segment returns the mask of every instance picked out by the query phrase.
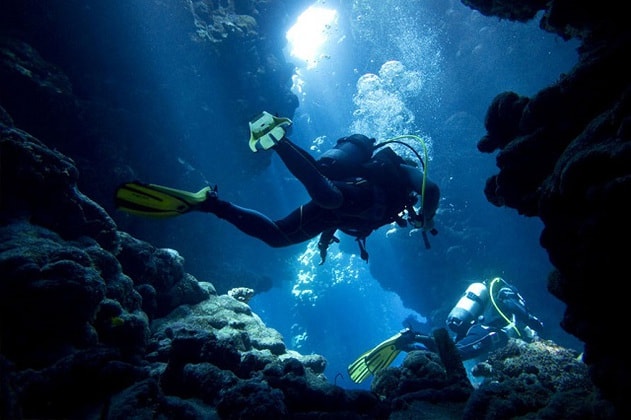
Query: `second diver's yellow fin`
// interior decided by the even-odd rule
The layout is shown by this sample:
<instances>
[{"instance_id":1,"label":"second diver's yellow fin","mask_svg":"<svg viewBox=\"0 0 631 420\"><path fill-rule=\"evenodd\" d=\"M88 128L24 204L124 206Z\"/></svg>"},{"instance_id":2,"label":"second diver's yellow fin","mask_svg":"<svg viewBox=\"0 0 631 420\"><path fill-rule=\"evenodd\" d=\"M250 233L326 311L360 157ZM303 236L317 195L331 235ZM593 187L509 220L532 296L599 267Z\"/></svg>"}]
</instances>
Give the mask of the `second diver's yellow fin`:
<instances>
[{"instance_id":1,"label":"second diver's yellow fin","mask_svg":"<svg viewBox=\"0 0 631 420\"><path fill-rule=\"evenodd\" d=\"M397 346L397 341L402 336L401 332L397 334L381 343L374 348L364 353L348 366L348 372L350 377L354 382L359 383L363 382L367 377L380 371L386 368L391 364L401 351Z\"/></svg>"},{"instance_id":2,"label":"second diver's yellow fin","mask_svg":"<svg viewBox=\"0 0 631 420\"><path fill-rule=\"evenodd\" d=\"M116 191L115 198L115 203L117 208L128 213L141 216L157 218L165 218L178 216L196 209L196 207L207 199L207 194L212 188L208 186L195 193L154 184L146 184L135 181L125 183L119 186Z\"/></svg>"}]
</instances>

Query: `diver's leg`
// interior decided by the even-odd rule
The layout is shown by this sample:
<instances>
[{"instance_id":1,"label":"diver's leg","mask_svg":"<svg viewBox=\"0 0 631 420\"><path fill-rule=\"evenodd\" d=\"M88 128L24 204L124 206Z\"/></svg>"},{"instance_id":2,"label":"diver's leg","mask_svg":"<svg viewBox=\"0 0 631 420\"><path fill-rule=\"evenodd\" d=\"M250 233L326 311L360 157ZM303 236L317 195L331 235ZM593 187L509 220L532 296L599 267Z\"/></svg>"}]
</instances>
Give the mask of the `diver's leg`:
<instances>
[{"instance_id":1,"label":"diver's leg","mask_svg":"<svg viewBox=\"0 0 631 420\"><path fill-rule=\"evenodd\" d=\"M343 202L343 196L341 191L326 177L321 173L314 158L304 150L297 146L286 137L273 146L273 150L275 150L289 171L303 184L313 201L325 209L332 209L339 208Z\"/></svg>"},{"instance_id":2,"label":"diver's leg","mask_svg":"<svg viewBox=\"0 0 631 420\"><path fill-rule=\"evenodd\" d=\"M283 233L273 221L261 213L250 209L244 208L222 200L215 199L211 206L205 206L204 210L213 213L218 217L227 221L244 233L248 235L259 239L272 247L280 247L292 245L292 241L287 237Z\"/></svg>"},{"instance_id":3,"label":"diver's leg","mask_svg":"<svg viewBox=\"0 0 631 420\"><path fill-rule=\"evenodd\" d=\"M211 196L205 201L200 209L214 214L218 217L227 221L246 234L261 240L272 247L284 247L306 241L316 236L321 230L318 214L320 210L317 205L310 203L297 209L281 220L273 221L263 214L256 211L238 206Z\"/></svg>"}]
</instances>

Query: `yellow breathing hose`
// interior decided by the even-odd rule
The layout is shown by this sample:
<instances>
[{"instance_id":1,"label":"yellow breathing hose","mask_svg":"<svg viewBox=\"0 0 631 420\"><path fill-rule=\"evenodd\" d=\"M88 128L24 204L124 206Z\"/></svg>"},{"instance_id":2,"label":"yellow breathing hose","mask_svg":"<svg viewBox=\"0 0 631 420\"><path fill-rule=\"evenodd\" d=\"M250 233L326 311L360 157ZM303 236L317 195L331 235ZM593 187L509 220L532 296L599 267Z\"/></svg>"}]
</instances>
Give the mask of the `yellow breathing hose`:
<instances>
[{"instance_id":1,"label":"yellow breathing hose","mask_svg":"<svg viewBox=\"0 0 631 420\"><path fill-rule=\"evenodd\" d=\"M507 284L502 278L496 276L491 282L489 288L489 293L491 301L494 307L500 315L508 324L510 326L517 332L517 333L521 338L521 334L519 330L516 326L514 322L509 319L499 308L495 301L493 293L493 288L496 282L502 281Z\"/></svg>"},{"instance_id":2,"label":"yellow breathing hose","mask_svg":"<svg viewBox=\"0 0 631 420\"><path fill-rule=\"evenodd\" d=\"M376 145L374 149L376 149L391 143L397 143L405 146L411 149L412 151L420 161L423 171L422 183L420 192L421 198L420 203L423 214L425 209L424 203L425 199L426 182L427 178L428 154L426 145L423 139L416 135L407 134L394 137ZM404 139L409 138L414 139L420 142L423 148L424 157L423 159L413 147L405 142L400 141L400 139ZM426 229L423 227L422 234L423 240L427 249L431 248Z\"/></svg>"}]
</instances>

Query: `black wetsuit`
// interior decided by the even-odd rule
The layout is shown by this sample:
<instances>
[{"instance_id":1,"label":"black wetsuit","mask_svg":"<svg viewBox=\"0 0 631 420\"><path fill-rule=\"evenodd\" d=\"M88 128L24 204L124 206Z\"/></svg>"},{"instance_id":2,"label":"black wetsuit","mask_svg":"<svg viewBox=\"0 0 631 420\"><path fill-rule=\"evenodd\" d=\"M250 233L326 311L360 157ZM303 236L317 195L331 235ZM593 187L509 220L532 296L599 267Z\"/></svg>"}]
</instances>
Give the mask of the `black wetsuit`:
<instances>
[{"instance_id":1,"label":"black wetsuit","mask_svg":"<svg viewBox=\"0 0 631 420\"><path fill-rule=\"evenodd\" d=\"M284 136L273 148L291 173L304 185L311 198L309 202L301 206L282 219L274 221L255 210L247 209L219 199L209 200L204 209L229 222L246 234L259 239L273 247L282 247L304 242L324 232L328 232L331 236L337 228L343 232L363 239L374 230L395 220L398 214L403 211L408 204L413 203L413 192L421 189L405 176L391 177L363 175L351 179L337 180L328 179L324 173L327 168L305 151ZM426 182L425 207L432 210L427 212L432 218L438 206L439 190L436 184L428 180ZM381 178L385 182L376 182Z\"/></svg>"}]
</instances>

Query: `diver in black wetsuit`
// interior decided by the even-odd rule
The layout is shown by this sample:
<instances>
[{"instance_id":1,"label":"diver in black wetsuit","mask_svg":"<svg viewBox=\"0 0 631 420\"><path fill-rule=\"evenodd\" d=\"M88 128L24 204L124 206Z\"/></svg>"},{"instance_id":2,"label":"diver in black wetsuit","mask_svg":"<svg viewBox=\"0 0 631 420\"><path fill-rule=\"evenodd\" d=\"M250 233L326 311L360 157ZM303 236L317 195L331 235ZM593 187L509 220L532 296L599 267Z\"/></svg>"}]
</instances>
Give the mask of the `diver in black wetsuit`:
<instances>
[{"instance_id":1,"label":"diver in black wetsuit","mask_svg":"<svg viewBox=\"0 0 631 420\"><path fill-rule=\"evenodd\" d=\"M424 170L407 163L389 147L384 147L389 141L375 146L375 140L360 134L356 134L339 139L335 147L316 159L293 143L285 134L291 123L289 119L275 117L264 111L250 125L250 147L253 152L272 149L276 152L292 174L304 185L311 199L282 219L274 221L259 212L241 207L218 198L216 187L208 193L208 198L199 206L199 210L212 213L226 220L245 233L261 240L273 247L283 247L306 241L320 234L319 246L323 264L329 243L340 241L334 236L336 229L357 238L363 260L369 259L364 245L366 238L373 230L395 221L401 226L407 225L401 214L407 212L407 220L416 228L422 229L427 248L429 247L426 231L435 234L434 217L438 208L440 192L438 186L424 176ZM421 209L418 213L413 206L421 196Z\"/></svg>"}]
</instances>

